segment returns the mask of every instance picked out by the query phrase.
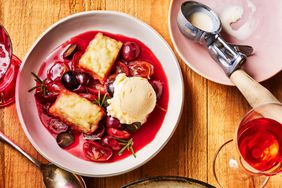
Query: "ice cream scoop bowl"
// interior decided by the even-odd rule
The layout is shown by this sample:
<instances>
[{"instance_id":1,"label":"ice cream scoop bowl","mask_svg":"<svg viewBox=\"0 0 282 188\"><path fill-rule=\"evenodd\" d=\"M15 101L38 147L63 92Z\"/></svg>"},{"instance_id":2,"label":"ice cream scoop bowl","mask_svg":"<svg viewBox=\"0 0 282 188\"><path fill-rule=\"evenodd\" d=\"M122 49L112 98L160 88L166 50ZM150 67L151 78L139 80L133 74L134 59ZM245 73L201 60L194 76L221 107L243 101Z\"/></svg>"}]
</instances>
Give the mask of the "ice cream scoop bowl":
<instances>
[{"instance_id":1,"label":"ice cream scoop bowl","mask_svg":"<svg viewBox=\"0 0 282 188\"><path fill-rule=\"evenodd\" d=\"M203 4L193 1L186 1L181 5L177 18L177 23L181 32L188 38L193 40L202 44L206 44L207 46L207 39L217 34L221 31L221 25L220 20L214 11L213 11L207 6ZM197 21L198 18L201 21ZM200 22L204 22L203 24Z\"/></svg>"}]
</instances>

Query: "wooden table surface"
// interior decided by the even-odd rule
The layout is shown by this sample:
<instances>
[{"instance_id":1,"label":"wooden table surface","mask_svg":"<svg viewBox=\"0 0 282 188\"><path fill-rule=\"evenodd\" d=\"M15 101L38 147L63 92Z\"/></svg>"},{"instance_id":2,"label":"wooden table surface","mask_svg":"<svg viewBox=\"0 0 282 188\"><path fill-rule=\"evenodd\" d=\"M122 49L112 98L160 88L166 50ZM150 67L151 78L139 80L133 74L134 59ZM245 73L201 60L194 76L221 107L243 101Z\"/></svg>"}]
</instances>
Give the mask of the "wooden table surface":
<instances>
[{"instance_id":1,"label":"wooden table surface","mask_svg":"<svg viewBox=\"0 0 282 188\"><path fill-rule=\"evenodd\" d=\"M152 176L166 175L183 176L197 179L218 186L212 174L212 160L215 153L219 146L232 137L235 129L243 115L251 108L235 87L230 87L217 84L205 79L194 72L178 57L179 62L181 66L184 78L185 90L185 102L182 117L177 129L170 141L158 155L145 165L131 172L119 176L107 178L85 178L86 182L89 187L108 188L114 188L137 179ZM22 58L40 34L52 24L64 17L74 13L89 10L114 10L124 12L137 17L150 25L162 35L168 42L172 46L168 30L167 16L170 2L166 0L45 0L0 0L0 24L3 24L9 32L12 39L15 54ZM37 168L18 153L6 145L0 142L0 187L11 188L38 188L43 187L40 171ZM23 132L17 116L15 105L0 110L0 129L26 151L33 156L43 162L45 161L36 151L31 145ZM282 72L263 83L278 99L282 100ZM274 176L267 185L268 188L275 188L279 187L278 183L282 180L282 176Z\"/></svg>"}]
</instances>

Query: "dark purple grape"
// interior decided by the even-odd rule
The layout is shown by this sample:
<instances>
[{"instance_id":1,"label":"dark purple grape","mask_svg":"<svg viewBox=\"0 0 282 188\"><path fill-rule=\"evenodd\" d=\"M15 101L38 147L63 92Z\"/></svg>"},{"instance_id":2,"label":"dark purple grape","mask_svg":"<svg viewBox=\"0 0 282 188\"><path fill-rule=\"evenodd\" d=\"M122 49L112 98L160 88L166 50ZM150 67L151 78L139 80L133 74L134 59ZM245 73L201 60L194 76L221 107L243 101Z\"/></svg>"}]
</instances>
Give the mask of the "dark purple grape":
<instances>
[{"instance_id":1,"label":"dark purple grape","mask_svg":"<svg viewBox=\"0 0 282 188\"><path fill-rule=\"evenodd\" d=\"M65 72L61 78L61 81L65 88L71 90L73 90L79 87L80 84L79 83L76 77L76 73L73 71L67 71L69 72Z\"/></svg>"},{"instance_id":2,"label":"dark purple grape","mask_svg":"<svg viewBox=\"0 0 282 188\"><path fill-rule=\"evenodd\" d=\"M77 73L76 76L77 81L83 86L87 86L90 82L92 78L88 73L82 72L81 73Z\"/></svg>"},{"instance_id":3,"label":"dark purple grape","mask_svg":"<svg viewBox=\"0 0 282 188\"><path fill-rule=\"evenodd\" d=\"M57 137L56 140L58 145L62 148L65 148L73 144L74 142L75 137L74 136L71 132L62 132L64 133L60 133Z\"/></svg>"},{"instance_id":4,"label":"dark purple grape","mask_svg":"<svg viewBox=\"0 0 282 188\"><path fill-rule=\"evenodd\" d=\"M120 124L119 120L113 117L107 116L106 119L106 127L110 128L114 128L119 129L121 128L121 124Z\"/></svg>"},{"instance_id":5,"label":"dark purple grape","mask_svg":"<svg viewBox=\"0 0 282 188\"><path fill-rule=\"evenodd\" d=\"M129 62L130 61L134 60L135 59L138 57L139 57L141 49L140 48L135 42L125 42L122 48L122 56L124 60Z\"/></svg>"},{"instance_id":6,"label":"dark purple grape","mask_svg":"<svg viewBox=\"0 0 282 188\"><path fill-rule=\"evenodd\" d=\"M154 80L150 82L152 83L151 84L153 88L155 91L156 95L158 99L160 98L163 92L163 83L160 81Z\"/></svg>"}]
</instances>

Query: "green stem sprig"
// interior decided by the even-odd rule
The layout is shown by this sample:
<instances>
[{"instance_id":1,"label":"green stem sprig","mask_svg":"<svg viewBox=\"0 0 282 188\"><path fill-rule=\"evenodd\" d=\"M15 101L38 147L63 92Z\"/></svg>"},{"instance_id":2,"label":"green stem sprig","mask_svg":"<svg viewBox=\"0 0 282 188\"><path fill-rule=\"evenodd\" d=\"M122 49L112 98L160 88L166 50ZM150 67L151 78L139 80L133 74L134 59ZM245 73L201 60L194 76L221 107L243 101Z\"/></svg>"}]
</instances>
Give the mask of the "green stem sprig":
<instances>
[{"instance_id":1,"label":"green stem sprig","mask_svg":"<svg viewBox=\"0 0 282 188\"><path fill-rule=\"evenodd\" d=\"M101 97L101 94L99 90L98 95L97 99L93 102L96 104L101 107L103 107L104 104L107 97L107 93L103 95L105 96Z\"/></svg>"},{"instance_id":2,"label":"green stem sprig","mask_svg":"<svg viewBox=\"0 0 282 188\"><path fill-rule=\"evenodd\" d=\"M126 149L131 152L134 157L136 158L136 155L134 150L133 147L134 141L133 143L133 138L132 138L129 140L125 140L117 138L116 137L117 142L118 140L120 144L124 146L122 148L118 153L119 156L122 155L122 154Z\"/></svg>"},{"instance_id":3,"label":"green stem sprig","mask_svg":"<svg viewBox=\"0 0 282 188\"><path fill-rule=\"evenodd\" d=\"M34 76L34 79L37 84L35 85L37 86L35 86L28 90L28 92L30 92L36 89L40 88L40 91L39 89L40 93L42 93L45 97L47 93L47 91L46 80L48 79L41 80L38 76L39 75L37 75L33 72L30 73Z\"/></svg>"}]
</instances>

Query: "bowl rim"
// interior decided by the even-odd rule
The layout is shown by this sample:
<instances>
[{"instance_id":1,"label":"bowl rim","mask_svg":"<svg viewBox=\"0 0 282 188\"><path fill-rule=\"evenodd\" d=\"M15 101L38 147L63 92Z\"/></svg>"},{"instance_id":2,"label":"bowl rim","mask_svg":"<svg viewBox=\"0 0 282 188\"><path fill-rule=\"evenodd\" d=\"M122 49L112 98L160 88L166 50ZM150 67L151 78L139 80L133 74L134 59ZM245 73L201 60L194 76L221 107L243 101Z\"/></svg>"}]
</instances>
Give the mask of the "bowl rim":
<instances>
[{"instance_id":1,"label":"bowl rim","mask_svg":"<svg viewBox=\"0 0 282 188\"><path fill-rule=\"evenodd\" d=\"M43 156L43 157L57 166L63 169L83 176L92 177L107 177L114 176L126 173L138 168L146 163L156 156L160 152L170 139L175 131L178 125L182 115L184 103L184 84L182 72L178 61L172 49L165 39L154 29L149 25L141 20L135 17L122 12L117 11L101 10L93 10L89 11L85 11L69 15L59 20L50 26L40 35L29 49L24 58L21 65L17 76L16 87L16 108L19 120L22 128L29 141L39 154ZM82 173L66 167L51 159L53 158L46 155L41 151L40 147L36 144L29 132L25 123L24 120L19 102L20 98L19 93L19 83L20 79L19 78L25 63L33 50L38 44L42 38L52 30L61 24L62 24L70 19L82 16L86 16L89 14L106 14L122 16L133 21L137 22L151 31L165 46L171 53L172 57L175 61L176 70L179 74L180 80L181 81L180 85L181 93L180 91L181 96L179 96L180 106L179 112L177 115L176 122L171 132L166 140L161 145L152 155L138 164L124 170L120 170L119 172L99 175L95 174L90 174Z\"/></svg>"}]
</instances>

